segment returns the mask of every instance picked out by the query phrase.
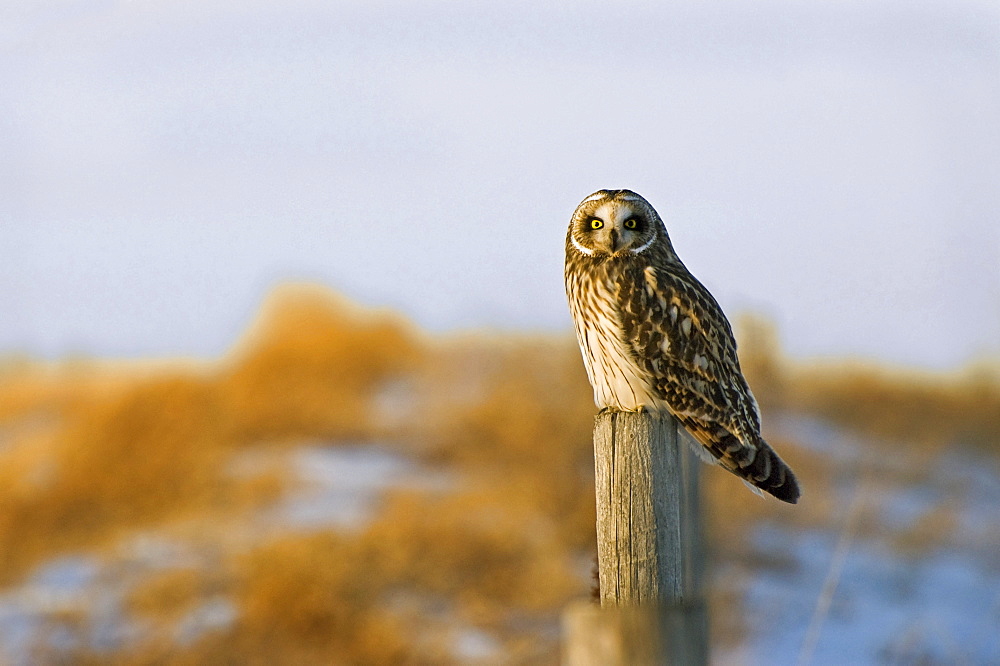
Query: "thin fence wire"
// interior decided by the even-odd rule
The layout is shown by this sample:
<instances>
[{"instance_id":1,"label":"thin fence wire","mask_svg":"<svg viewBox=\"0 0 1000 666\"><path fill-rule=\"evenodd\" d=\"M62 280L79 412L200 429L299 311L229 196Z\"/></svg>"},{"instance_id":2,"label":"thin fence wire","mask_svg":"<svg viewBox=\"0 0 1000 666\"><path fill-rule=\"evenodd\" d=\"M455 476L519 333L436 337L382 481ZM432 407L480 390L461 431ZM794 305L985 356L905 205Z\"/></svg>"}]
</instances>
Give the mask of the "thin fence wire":
<instances>
[{"instance_id":1,"label":"thin fence wire","mask_svg":"<svg viewBox=\"0 0 1000 666\"><path fill-rule=\"evenodd\" d=\"M829 613L847 557L856 537L869 483L863 477L856 487L838 539L824 583L816 603L797 661L798 666L809 666L822 632L823 625Z\"/></svg>"}]
</instances>

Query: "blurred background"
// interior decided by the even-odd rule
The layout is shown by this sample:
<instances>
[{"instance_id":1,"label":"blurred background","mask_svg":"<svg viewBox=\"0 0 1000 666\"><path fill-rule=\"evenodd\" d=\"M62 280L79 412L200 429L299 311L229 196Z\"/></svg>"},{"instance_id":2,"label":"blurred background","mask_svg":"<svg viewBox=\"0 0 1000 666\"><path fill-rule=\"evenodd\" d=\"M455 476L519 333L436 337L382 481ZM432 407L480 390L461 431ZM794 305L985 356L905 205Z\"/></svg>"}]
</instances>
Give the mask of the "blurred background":
<instances>
[{"instance_id":1,"label":"blurred background","mask_svg":"<svg viewBox=\"0 0 1000 666\"><path fill-rule=\"evenodd\" d=\"M1000 7L994 2L676 2L416 2L24 0L0 5L0 659L4 663L557 663L562 608L588 594L595 547L590 392L571 330L561 281L565 227L577 202L599 187L628 187L645 195L663 216L679 253L736 324L744 369L764 410L765 434L799 474L805 497L795 508L755 498L730 474L704 468L711 551L712 648L715 663L1000 663L1000 71Z\"/></svg>"}]
</instances>

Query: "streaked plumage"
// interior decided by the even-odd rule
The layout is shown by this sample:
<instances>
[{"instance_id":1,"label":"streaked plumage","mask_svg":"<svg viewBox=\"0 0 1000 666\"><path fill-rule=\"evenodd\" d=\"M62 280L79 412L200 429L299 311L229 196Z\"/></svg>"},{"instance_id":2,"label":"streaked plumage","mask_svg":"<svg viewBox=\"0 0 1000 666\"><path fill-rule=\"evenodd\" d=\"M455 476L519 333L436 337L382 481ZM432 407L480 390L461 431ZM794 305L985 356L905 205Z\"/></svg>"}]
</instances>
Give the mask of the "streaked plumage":
<instances>
[{"instance_id":1,"label":"streaked plumage","mask_svg":"<svg viewBox=\"0 0 1000 666\"><path fill-rule=\"evenodd\" d=\"M796 502L800 494L794 474L761 437L759 408L740 369L732 328L715 299L686 268L673 249L662 220L644 198L628 190L601 190L584 199L573 214L567 235L565 274L566 290L584 360L598 408L624 411L665 410L673 414L703 448L702 457L717 463L762 490L790 503Z\"/></svg>"}]
</instances>

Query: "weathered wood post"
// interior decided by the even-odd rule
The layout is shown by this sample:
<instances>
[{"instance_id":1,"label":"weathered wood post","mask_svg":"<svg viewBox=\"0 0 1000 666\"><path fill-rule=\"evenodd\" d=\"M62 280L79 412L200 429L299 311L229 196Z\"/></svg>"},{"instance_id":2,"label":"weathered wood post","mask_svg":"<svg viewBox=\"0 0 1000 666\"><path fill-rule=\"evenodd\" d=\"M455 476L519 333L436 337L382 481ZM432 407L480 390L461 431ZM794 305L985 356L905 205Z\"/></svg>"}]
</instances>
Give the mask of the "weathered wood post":
<instances>
[{"instance_id":1,"label":"weathered wood post","mask_svg":"<svg viewBox=\"0 0 1000 666\"><path fill-rule=\"evenodd\" d=\"M707 664L707 613L703 593L705 549L700 518L698 476L700 463L684 439L681 428L672 417L610 411L596 416L594 435L596 483L598 560L602 607L584 603L568 608L564 617L565 641L564 662L572 666L666 664Z\"/></svg>"}]
</instances>

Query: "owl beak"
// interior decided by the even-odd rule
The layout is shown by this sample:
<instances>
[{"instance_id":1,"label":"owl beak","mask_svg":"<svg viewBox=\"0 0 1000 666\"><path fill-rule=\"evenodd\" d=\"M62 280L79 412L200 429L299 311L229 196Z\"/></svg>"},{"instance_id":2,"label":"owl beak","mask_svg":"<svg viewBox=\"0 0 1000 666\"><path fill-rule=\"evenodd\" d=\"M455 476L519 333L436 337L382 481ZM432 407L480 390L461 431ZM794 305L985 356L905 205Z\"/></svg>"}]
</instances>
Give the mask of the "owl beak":
<instances>
[{"instance_id":1,"label":"owl beak","mask_svg":"<svg viewBox=\"0 0 1000 666\"><path fill-rule=\"evenodd\" d=\"M617 229L611 229L608 233L610 254L616 254L620 248L620 242L621 238Z\"/></svg>"}]
</instances>

